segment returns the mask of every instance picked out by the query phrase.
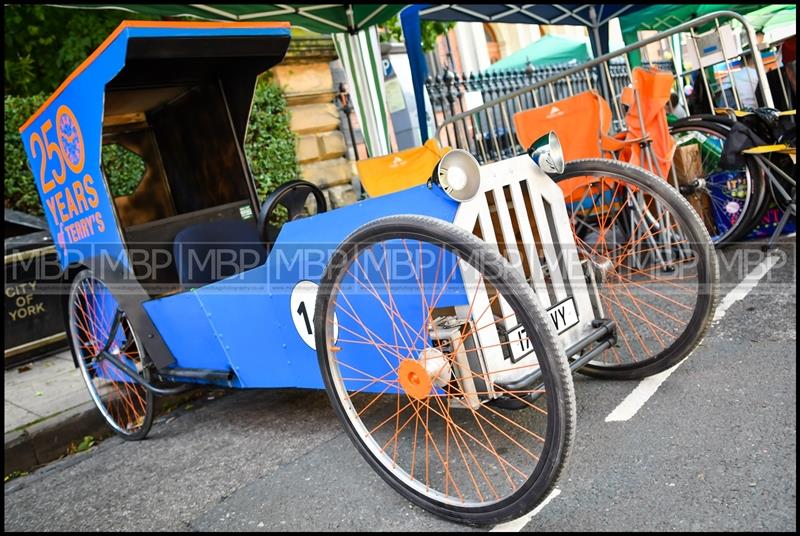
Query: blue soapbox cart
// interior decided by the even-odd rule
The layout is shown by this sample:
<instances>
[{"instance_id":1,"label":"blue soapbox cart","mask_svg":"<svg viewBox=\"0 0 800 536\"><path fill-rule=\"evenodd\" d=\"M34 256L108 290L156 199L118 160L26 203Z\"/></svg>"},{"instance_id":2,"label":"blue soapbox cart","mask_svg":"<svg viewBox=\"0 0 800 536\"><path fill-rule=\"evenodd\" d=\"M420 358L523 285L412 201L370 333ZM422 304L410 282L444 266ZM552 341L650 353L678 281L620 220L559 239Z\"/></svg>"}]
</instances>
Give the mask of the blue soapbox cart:
<instances>
[{"instance_id":1,"label":"blue soapbox cart","mask_svg":"<svg viewBox=\"0 0 800 536\"><path fill-rule=\"evenodd\" d=\"M235 388L323 388L359 453L392 487L419 506L450 520L478 524L506 521L533 509L557 483L574 437L575 411L572 370L603 378L640 378L672 367L699 342L713 313L717 268L708 235L696 214L675 190L646 171L613 161L589 160L564 163L554 134L536 142L524 155L481 166L466 151L452 149L431 169L428 183L328 211L325 195L313 184L300 179L281 186L261 204L243 148L257 75L282 61L290 40L289 26L279 23L136 22L123 22L20 129L69 290L64 300L71 349L93 400L109 425L124 439L143 439L152 424L154 396L172 394L196 383ZM141 180L132 192L111 192L102 154L112 146L144 164Z\"/></svg>"}]
</instances>

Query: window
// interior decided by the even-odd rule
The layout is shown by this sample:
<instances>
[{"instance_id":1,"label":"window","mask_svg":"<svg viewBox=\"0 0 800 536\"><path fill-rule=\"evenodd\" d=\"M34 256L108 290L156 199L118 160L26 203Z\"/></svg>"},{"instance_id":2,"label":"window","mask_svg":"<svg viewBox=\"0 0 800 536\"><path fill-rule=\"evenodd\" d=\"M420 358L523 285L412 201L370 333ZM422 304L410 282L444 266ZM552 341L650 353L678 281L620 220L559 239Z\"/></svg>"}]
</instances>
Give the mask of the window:
<instances>
[{"instance_id":1,"label":"window","mask_svg":"<svg viewBox=\"0 0 800 536\"><path fill-rule=\"evenodd\" d=\"M496 63L501 57L499 45L494 29L487 23L483 23L483 27L486 40L490 63Z\"/></svg>"},{"instance_id":2,"label":"window","mask_svg":"<svg viewBox=\"0 0 800 536\"><path fill-rule=\"evenodd\" d=\"M131 195L144 177L146 166L142 157L117 143L111 143L102 146L102 155L103 169L113 197Z\"/></svg>"}]
</instances>

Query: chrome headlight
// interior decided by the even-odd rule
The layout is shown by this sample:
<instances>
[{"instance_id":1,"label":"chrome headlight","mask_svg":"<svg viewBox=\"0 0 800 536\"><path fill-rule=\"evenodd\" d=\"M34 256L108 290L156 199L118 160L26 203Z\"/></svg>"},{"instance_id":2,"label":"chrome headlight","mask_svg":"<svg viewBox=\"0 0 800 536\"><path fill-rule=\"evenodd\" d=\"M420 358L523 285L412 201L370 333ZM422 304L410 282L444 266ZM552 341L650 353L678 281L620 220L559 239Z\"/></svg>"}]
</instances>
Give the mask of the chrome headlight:
<instances>
[{"instance_id":1,"label":"chrome headlight","mask_svg":"<svg viewBox=\"0 0 800 536\"><path fill-rule=\"evenodd\" d=\"M460 149L452 149L441 158L434 168L432 175L429 181L429 185L438 184L448 196L459 202L468 201L477 195L480 183L480 168L476 159L467 151Z\"/></svg>"},{"instance_id":2,"label":"chrome headlight","mask_svg":"<svg viewBox=\"0 0 800 536\"><path fill-rule=\"evenodd\" d=\"M564 170L565 164L563 151L558 137L554 131L550 131L533 142L528 149L527 153L538 167L548 174L561 174Z\"/></svg>"}]
</instances>

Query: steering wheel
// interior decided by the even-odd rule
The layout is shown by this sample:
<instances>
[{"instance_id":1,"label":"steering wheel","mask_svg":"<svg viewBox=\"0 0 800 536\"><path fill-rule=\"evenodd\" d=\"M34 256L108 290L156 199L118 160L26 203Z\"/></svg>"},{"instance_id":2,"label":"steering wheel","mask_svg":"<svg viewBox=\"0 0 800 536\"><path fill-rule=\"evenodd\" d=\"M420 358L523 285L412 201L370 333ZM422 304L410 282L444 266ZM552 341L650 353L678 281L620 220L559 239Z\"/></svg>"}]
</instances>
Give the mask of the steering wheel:
<instances>
[{"instance_id":1,"label":"steering wheel","mask_svg":"<svg viewBox=\"0 0 800 536\"><path fill-rule=\"evenodd\" d=\"M315 184L302 180L293 180L282 185L270 194L261 206L258 221L259 236L269 252L277 237L283 224L288 221L292 221L327 211L327 203L322 191ZM309 196L313 196L316 206L315 213L310 213L307 207Z\"/></svg>"}]
</instances>

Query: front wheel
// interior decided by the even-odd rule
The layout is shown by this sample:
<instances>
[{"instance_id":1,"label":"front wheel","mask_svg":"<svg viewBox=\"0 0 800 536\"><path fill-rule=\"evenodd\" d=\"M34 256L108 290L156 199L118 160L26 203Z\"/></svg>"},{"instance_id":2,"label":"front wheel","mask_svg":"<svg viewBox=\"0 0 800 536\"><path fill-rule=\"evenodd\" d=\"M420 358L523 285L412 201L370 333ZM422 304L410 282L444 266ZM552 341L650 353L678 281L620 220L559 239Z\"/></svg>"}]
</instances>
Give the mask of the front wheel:
<instances>
[{"instance_id":1,"label":"front wheel","mask_svg":"<svg viewBox=\"0 0 800 536\"><path fill-rule=\"evenodd\" d=\"M320 367L333 408L359 452L384 480L410 501L444 518L471 524L497 523L515 518L533 509L555 485L568 456L574 432L575 400L569 367L552 326L523 278L482 240L446 222L422 216L392 216L362 226L345 239L331 258L320 285L315 312L316 345Z\"/></svg>"},{"instance_id":2,"label":"front wheel","mask_svg":"<svg viewBox=\"0 0 800 536\"><path fill-rule=\"evenodd\" d=\"M663 180L642 168L612 160L587 159L568 162L563 173L553 178L563 190L576 244L590 278L597 314L615 322L617 343L579 371L587 375L616 379L637 379L663 371L680 361L700 342L713 317L718 289L718 263L709 234L697 214L684 197Z\"/></svg>"}]
</instances>

